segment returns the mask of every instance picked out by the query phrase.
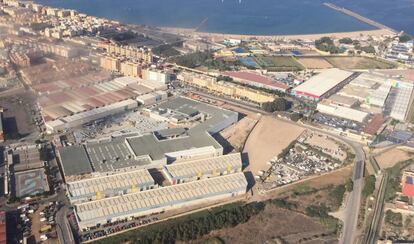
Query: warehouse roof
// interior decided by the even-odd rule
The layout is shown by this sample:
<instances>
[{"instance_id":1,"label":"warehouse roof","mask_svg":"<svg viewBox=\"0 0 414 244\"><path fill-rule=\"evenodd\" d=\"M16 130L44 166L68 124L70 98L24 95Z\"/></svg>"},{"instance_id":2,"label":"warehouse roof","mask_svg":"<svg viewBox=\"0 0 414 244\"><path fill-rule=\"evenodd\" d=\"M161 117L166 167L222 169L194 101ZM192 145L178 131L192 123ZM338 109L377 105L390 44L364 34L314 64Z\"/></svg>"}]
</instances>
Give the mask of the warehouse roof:
<instances>
[{"instance_id":1,"label":"warehouse roof","mask_svg":"<svg viewBox=\"0 0 414 244\"><path fill-rule=\"evenodd\" d=\"M129 144L134 152L138 156L149 155L152 160L158 160L164 158L165 154L175 152L192 149L192 148L213 147L217 149L222 147L211 135L204 131L190 134L189 135L171 139L159 140L153 133L137 137L127 138ZM167 133L164 129L162 133Z\"/></svg>"},{"instance_id":2,"label":"warehouse roof","mask_svg":"<svg viewBox=\"0 0 414 244\"><path fill-rule=\"evenodd\" d=\"M224 75L232 77L243 81L250 82L258 83L264 85L265 85L276 88L282 90L286 90L290 88L291 87L281 82L276 81L270 78L256 73L245 71L227 71L222 73L224 74Z\"/></svg>"},{"instance_id":3,"label":"warehouse roof","mask_svg":"<svg viewBox=\"0 0 414 244\"><path fill-rule=\"evenodd\" d=\"M324 94L332 89L340 83L350 77L353 73L351 72L334 68L335 69L330 69L326 70L319 74L312 77L311 78L295 88L294 87L294 91L311 95L316 97L320 97L324 95Z\"/></svg>"},{"instance_id":4,"label":"warehouse roof","mask_svg":"<svg viewBox=\"0 0 414 244\"><path fill-rule=\"evenodd\" d=\"M242 162L240 153L233 153L235 154L230 154L217 157L202 159L194 160L180 163L176 163L164 166L172 177L172 178L176 178L189 177L206 174L211 174L216 170L224 170L231 171L234 169L240 169L241 171L242 166Z\"/></svg>"},{"instance_id":5,"label":"warehouse roof","mask_svg":"<svg viewBox=\"0 0 414 244\"><path fill-rule=\"evenodd\" d=\"M140 166L150 164L150 160L148 158L144 158L136 159L134 154L132 150L128 147L125 137L117 137L119 138L114 138L104 141L91 142L87 143L85 147L94 171L112 171L115 169L123 168L131 166Z\"/></svg>"},{"instance_id":6,"label":"warehouse roof","mask_svg":"<svg viewBox=\"0 0 414 244\"><path fill-rule=\"evenodd\" d=\"M78 175L87 173L91 173L93 171L91 166L89 162L88 156L83 145L74 145L76 146L65 147L60 149L59 152L62 160L61 161L63 168L64 174L67 175Z\"/></svg>"},{"instance_id":7,"label":"warehouse roof","mask_svg":"<svg viewBox=\"0 0 414 244\"><path fill-rule=\"evenodd\" d=\"M209 131L217 125L228 118L232 116L237 116L237 113L232 111L226 110L218 107L203 103L190 99L182 97L177 97L161 104L153 109L153 111L163 111L168 110L175 111L189 115L194 112L197 111L208 115L208 119L204 121L191 128L189 132L194 132Z\"/></svg>"},{"instance_id":8,"label":"warehouse roof","mask_svg":"<svg viewBox=\"0 0 414 244\"><path fill-rule=\"evenodd\" d=\"M135 187L139 189L141 186L154 185L154 180L151 176L147 169L142 170L138 170L106 176L91 178L68 183L68 188L69 192L72 197L78 197L90 195L94 195L98 192L104 192L110 190L122 189Z\"/></svg>"},{"instance_id":9,"label":"warehouse roof","mask_svg":"<svg viewBox=\"0 0 414 244\"><path fill-rule=\"evenodd\" d=\"M85 203L75 204L76 212L81 223L82 221L89 222L100 221L140 212L141 211L147 211L153 209L159 209L168 206L213 196L229 193L243 189L246 190L247 186L247 182L243 173L238 173L219 177L212 178L160 188L134 193L128 194Z\"/></svg>"}]
</instances>

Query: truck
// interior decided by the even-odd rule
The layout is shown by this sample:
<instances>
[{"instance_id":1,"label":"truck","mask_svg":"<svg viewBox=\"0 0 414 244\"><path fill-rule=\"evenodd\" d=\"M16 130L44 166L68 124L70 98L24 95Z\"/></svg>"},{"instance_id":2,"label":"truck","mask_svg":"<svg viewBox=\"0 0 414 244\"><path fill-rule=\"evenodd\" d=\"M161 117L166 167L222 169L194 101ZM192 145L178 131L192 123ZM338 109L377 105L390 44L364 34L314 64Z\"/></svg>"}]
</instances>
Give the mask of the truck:
<instances>
[{"instance_id":1,"label":"truck","mask_svg":"<svg viewBox=\"0 0 414 244\"><path fill-rule=\"evenodd\" d=\"M40 228L40 233L42 233L50 231L52 228L52 226L50 225L45 225Z\"/></svg>"}]
</instances>

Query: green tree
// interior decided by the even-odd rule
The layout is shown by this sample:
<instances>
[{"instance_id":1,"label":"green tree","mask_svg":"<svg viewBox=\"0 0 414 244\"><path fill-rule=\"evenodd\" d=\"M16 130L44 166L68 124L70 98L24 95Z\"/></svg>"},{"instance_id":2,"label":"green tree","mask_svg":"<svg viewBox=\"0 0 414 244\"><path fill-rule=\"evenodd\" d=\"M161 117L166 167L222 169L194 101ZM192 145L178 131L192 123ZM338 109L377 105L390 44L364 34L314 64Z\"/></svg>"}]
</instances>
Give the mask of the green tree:
<instances>
[{"instance_id":1,"label":"green tree","mask_svg":"<svg viewBox=\"0 0 414 244\"><path fill-rule=\"evenodd\" d=\"M399 37L399 41L405 43L413 39L412 38L411 36L404 33L405 34L400 35Z\"/></svg>"},{"instance_id":2,"label":"green tree","mask_svg":"<svg viewBox=\"0 0 414 244\"><path fill-rule=\"evenodd\" d=\"M346 37L345 38L341 38L339 41L339 43L344 44L352 44L353 42L354 41L350 38Z\"/></svg>"},{"instance_id":3,"label":"green tree","mask_svg":"<svg viewBox=\"0 0 414 244\"><path fill-rule=\"evenodd\" d=\"M369 195L373 194L373 193L375 189L375 185L376 179L375 175L370 175L365 178L364 187L362 192L364 197L368 197Z\"/></svg>"}]
</instances>

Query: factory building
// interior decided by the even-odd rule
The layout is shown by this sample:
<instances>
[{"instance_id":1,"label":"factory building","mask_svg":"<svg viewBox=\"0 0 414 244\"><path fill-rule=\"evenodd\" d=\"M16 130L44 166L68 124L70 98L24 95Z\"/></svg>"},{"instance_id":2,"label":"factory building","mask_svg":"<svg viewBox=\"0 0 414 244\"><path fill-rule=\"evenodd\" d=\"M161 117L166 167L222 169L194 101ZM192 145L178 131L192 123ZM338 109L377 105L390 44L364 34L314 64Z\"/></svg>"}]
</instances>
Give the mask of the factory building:
<instances>
[{"instance_id":1,"label":"factory building","mask_svg":"<svg viewBox=\"0 0 414 244\"><path fill-rule=\"evenodd\" d=\"M168 122L173 125L181 127L185 126L190 127L189 133L204 131L206 131L211 134L214 134L230 126L238 121L238 113L223 109L207 104L183 97L177 97L148 110L147 108L146 112L148 116L154 119Z\"/></svg>"},{"instance_id":2,"label":"factory building","mask_svg":"<svg viewBox=\"0 0 414 244\"><path fill-rule=\"evenodd\" d=\"M239 71L227 71L223 73L223 75L228 76L232 78L236 81L241 83L261 88L283 92L287 92L291 87L281 82L272 79L267 77L253 72Z\"/></svg>"},{"instance_id":3,"label":"factory building","mask_svg":"<svg viewBox=\"0 0 414 244\"><path fill-rule=\"evenodd\" d=\"M106 117L115 114L124 112L138 107L138 102L132 99L128 99L126 100L111 104L107 106L97 108L83 112L61 118L56 120L48 121L45 123L47 131L51 133L54 132L63 131L67 129L83 125L92 121Z\"/></svg>"},{"instance_id":4,"label":"factory building","mask_svg":"<svg viewBox=\"0 0 414 244\"><path fill-rule=\"evenodd\" d=\"M240 172L242 171L242 162L240 153L235 153L231 154L210 158L206 158L184 162L167 165L164 166L163 171L169 181L173 185L202 179L209 178Z\"/></svg>"},{"instance_id":5,"label":"factory building","mask_svg":"<svg viewBox=\"0 0 414 244\"><path fill-rule=\"evenodd\" d=\"M247 193L246 192L248 183L243 173L237 173L224 176L206 179L170 186L134 193L127 194L95 201L77 204L75 204L75 216L81 230L86 230L99 224L104 224L134 217L138 217L175 209L192 206L210 201L226 199Z\"/></svg>"},{"instance_id":6,"label":"factory building","mask_svg":"<svg viewBox=\"0 0 414 244\"><path fill-rule=\"evenodd\" d=\"M319 74L312 77L308 80L293 89L293 93L297 96L306 98L311 100L318 101L322 99L330 96L336 93L352 80L360 74L347 71L334 68L326 70Z\"/></svg>"},{"instance_id":7,"label":"factory building","mask_svg":"<svg viewBox=\"0 0 414 244\"><path fill-rule=\"evenodd\" d=\"M407 115L411 104L413 94L413 90L414 86L412 83L404 82L398 82L398 83L394 85L397 87L397 94L393 105L391 111L390 116L395 119L400 121L404 121L407 119Z\"/></svg>"},{"instance_id":8,"label":"factory building","mask_svg":"<svg viewBox=\"0 0 414 244\"><path fill-rule=\"evenodd\" d=\"M135 99L139 102L139 104L146 106L155 104L161 102L165 101L168 97L168 96L167 92L163 91L157 91L150 93L139 96Z\"/></svg>"},{"instance_id":9,"label":"factory building","mask_svg":"<svg viewBox=\"0 0 414 244\"><path fill-rule=\"evenodd\" d=\"M67 193L71 204L89 201L99 200L105 198L152 189L156 187L154 180L146 168L142 170L137 170L114 174L113 175L94 177L89 179L85 179L67 183Z\"/></svg>"},{"instance_id":10,"label":"factory building","mask_svg":"<svg viewBox=\"0 0 414 244\"><path fill-rule=\"evenodd\" d=\"M318 103L317 108L319 112L337 117L349 120L360 122L365 122L369 114L358 110L347 107L337 105L329 100L325 99Z\"/></svg>"},{"instance_id":11,"label":"factory building","mask_svg":"<svg viewBox=\"0 0 414 244\"><path fill-rule=\"evenodd\" d=\"M115 173L139 169L145 169L159 167L177 161L187 160L205 157L215 157L223 154L223 148L207 131L178 133L171 129L170 137L166 138L158 135L158 133L151 133L139 136L109 138L96 141L91 141L81 145L77 145L60 148L57 152L65 177L66 182L72 181L87 177L94 174Z\"/></svg>"}]
</instances>

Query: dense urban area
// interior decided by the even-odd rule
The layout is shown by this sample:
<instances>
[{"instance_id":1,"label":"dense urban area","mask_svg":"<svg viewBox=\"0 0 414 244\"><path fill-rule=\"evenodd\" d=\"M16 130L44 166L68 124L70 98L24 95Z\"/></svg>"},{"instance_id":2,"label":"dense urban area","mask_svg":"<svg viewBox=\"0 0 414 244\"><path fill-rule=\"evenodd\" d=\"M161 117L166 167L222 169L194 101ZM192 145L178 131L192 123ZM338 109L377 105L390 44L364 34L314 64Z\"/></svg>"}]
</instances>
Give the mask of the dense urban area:
<instances>
[{"instance_id":1,"label":"dense urban area","mask_svg":"<svg viewBox=\"0 0 414 244\"><path fill-rule=\"evenodd\" d=\"M126 24L64 9L58 9L26 1L0 0L0 136L2 156L0 162L0 243L308 243L398 243L414 241L414 43L411 36L388 28L361 16L333 5L328 6L376 27L379 31L348 34L258 37L202 33L196 30L179 32L151 26Z\"/></svg>"}]
</instances>

